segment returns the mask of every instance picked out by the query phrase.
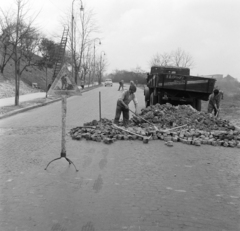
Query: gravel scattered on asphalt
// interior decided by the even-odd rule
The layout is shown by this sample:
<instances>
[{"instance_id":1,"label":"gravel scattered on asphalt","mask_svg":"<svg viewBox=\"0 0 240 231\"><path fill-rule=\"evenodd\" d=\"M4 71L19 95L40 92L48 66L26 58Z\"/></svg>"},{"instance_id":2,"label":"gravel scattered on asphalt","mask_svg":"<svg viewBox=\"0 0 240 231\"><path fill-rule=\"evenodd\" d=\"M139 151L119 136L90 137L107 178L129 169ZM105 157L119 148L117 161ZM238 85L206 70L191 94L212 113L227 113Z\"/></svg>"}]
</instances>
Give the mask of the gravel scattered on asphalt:
<instances>
[{"instance_id":1,"label":"gravel scattered on asphalt","mask_svg":"<svg viewBox=\"0 0 240 231\"><path fill-rule=\"evenodd\" d=\"M170 104L157 104L143 109L139 115L141 118L135 116L131 119L128 128L123 127L121 123L119 127L114 125L113 121L105 118L100 121L94 120L88 123L85 123L84 126L73 128L70 132L71 139L79 140L83 139L110 144L118 140L143 140L143 142L147 144L149 140L163 140L167 146L172 147L176 141L197 146L207 144L215 146L234 147L240 148L240 131L227 120L224 120L220 118L216 118L208 113L196 111L195 109L188 105L184 105L174 106ZM154 125L152 126L145 121L145 119Z\"/></svg>"}]
</instances>

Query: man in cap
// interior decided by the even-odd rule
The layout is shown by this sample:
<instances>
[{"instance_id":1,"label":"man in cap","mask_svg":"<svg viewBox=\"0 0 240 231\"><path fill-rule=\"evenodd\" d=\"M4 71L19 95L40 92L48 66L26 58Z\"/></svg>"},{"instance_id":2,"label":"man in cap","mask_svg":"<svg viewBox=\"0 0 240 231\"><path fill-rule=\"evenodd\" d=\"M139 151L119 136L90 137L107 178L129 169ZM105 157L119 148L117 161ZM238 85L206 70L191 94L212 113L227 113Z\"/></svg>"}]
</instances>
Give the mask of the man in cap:
<instances>
[{"instance_id":1,"label":"man in cap","mask_svg":"<svg viewBox=\"0 0 240 231\"><path fill-rule=\"evenodd\" d=\"M208 109L208 113L212 113L214 110L214 114L216 117L219 113L220 101L223 97L223 96L218 89L214 89L213 93L209 96Z\"/></svg>"},{"instance_id":2,"label":"man in cap","mask_svg":"<svg viewBox=\"0 0 240 231\"><path fill-rule=\"evenodd\" d=\"M136 92L136 87L133 82L130 82L130 85L129 90L126 91L122 93L121 97L118 99L116 108L116 112L114 122L116 124L118 124L122 112L123 116L123 125L126 127L128 125L129 119L129 108L128 106L131 101L133 101L135 106L135 112L137 115L137 103L138 105L137 99L134 93Z\"/></svg>"}]
</instances>

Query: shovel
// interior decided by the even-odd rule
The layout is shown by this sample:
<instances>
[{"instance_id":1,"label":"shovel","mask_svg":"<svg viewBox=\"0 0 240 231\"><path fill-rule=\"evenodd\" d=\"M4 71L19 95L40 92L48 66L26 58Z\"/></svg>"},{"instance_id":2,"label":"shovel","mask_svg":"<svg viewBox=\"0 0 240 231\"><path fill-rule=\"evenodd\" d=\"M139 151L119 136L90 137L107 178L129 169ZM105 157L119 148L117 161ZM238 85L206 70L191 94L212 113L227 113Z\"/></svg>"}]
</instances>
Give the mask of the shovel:
<instances>
[{"instance_id":1,"label":"shovel","mask_svg":"<svg viewBox=\"0 0 240 231\"><path fill-rule=\"evenodd\" d=\"M156 127L158 126L156 126L142 117L136 114L136 113L129 109L135 116L143 120L149 124L153 126L156 131L158 131L160 130Z\"/></svg>"},{"instance_id":2,"label":"shovel","mask_svg":"<svg viewBox=\"0 0 240 231\"><path fill-rule=\"evenodd\" d=\"M130 111L137 117L143 120L153 126L156 131L160 131L159 130L155 125L141 117L141 116L138 115L134 112L122 101L123 105L127 108L130 110L128 111Z\"/></svg>"}]
</instances>

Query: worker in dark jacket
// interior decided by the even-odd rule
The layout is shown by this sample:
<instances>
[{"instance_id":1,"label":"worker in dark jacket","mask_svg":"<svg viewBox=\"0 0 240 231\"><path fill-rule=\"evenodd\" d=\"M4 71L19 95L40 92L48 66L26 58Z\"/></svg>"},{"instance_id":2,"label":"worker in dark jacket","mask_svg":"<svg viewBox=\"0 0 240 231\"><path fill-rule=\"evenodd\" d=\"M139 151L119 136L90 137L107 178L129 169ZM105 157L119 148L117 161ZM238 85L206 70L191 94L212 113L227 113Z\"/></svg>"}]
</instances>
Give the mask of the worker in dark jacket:
<instances>
[{"instance_id":1,"label":"worker in dark jacket","mask_svg":"<svg viewBox=\"0 0 240 231\"><path fill-rule=\"evenodd\" d=\"M218 89L214 89L213 93L209 96L208 111L208 113L212 113L214 110L214 115L217 116L219 114L220 102L223 97L222 91L221 93Z\"/></svg>"},{"instance_id":2,"label":"worker in dark jacket","mask_svg":"<svg viewBox=\"0 0 240 231\"><path fill-rule=\"evenodd\" d=\"M131 101L133 101L135 106L135 112L137 115L137 106L138 104L137 99L134 93L136 92L136 87L133 82L130 82L130 85L129 90L126 91L122 93L121 97L118 99L116 108L116 112L114 122L116 124L118 124L122 112L123 116L123 125L126 126L128 125L129 119L129 108L128 106Z\"/></svg>"}]
</instances>

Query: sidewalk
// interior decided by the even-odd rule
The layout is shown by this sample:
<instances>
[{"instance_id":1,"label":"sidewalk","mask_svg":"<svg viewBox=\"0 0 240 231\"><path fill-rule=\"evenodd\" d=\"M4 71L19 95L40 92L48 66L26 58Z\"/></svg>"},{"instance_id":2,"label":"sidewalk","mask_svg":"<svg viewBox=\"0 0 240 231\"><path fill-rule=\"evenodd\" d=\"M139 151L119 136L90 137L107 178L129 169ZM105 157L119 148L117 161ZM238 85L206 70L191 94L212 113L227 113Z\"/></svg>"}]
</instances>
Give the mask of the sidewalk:
<instances>
[{"instance_id":1,"label":"sidewalk","mask_svg":"<svg viewBox=\"0 0 240 231\"><path fill-rule=\"evenodd\" d=\"M61 96L52 96L48 95L47 99L46 96L46 92L37 92L39 93L34 93L22 95L19 96L19 105L15 107L15 97L6 98L0 99L0 119L2 119L16 114L30 110L34 108L50 104L55 102L61 100ZM89 85L89 87L87 86L86 85L84 89L78 88L82 90L80 91L83 93L92 89L102 86L103 85Z\"/></svg>"},{"instance_id":2,"label":"sidewalk","mask_svg":"<svg viewBox=\"0 0 240 231\"><path fill-rule=\"evenodd\" d=\"M19 103L20 103L36 99L45 98L46 96L46 92L39 92L37 93L33 93L24 95L20 95L19 98ZM15 97L9 97L11 98L6 98L0 99L0 107L9 106L11 106L15 104Z\"/></svg>"},{"instance_id":3,"label":"sidewalk","mask_svg":"<svg viewBox=\"0 0 240 231\"><path fill-rule=\"evenodd\" d=\"M41 99L46 97L46 92L37 92L39 93L34 93L22 95L19 96L19 103L20 103L33 100L37 99ZM11 106L13 106L15 103L15 97L9 97L11 98L6 98L0 99L0 107ZM83 90L88 88L88 86L86 86L85 87L82 91L81 87L78 88L83 92L85 91ZM92 85L89 86L90 88Z\"/></svg>"}]
</instances>

